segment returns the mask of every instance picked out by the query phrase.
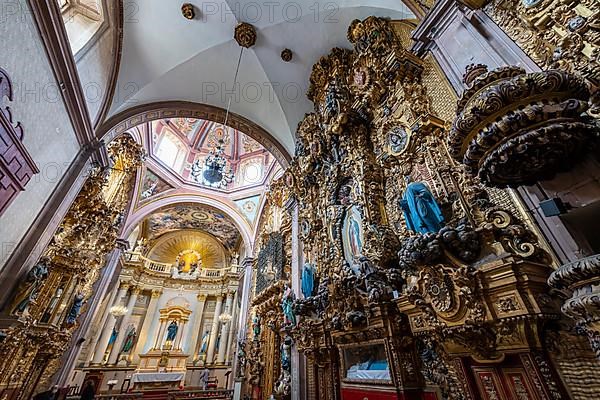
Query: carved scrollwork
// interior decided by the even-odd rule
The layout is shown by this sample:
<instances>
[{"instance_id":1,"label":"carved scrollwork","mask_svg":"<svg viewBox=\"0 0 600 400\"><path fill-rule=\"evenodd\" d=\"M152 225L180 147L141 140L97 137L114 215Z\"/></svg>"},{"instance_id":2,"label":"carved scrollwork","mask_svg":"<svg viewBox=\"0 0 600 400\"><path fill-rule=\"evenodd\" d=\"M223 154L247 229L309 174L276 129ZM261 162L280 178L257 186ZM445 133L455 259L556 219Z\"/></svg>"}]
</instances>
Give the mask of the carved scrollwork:
<instances>
[{"instance_id":1,"label":"carved scrollwork","mask_svg":"<svg viewBox=\"0 0 600 400\"><path fill-rule=\"evenodd\" d=\"M504 67L487 73L481 68L474 68L465 75L471 84L458 101L458 113L449 135L450 152L456 160L463 163L470 172L476 173L483 182L489 185L500 187L526 184L553 177L556 172L570 168L598 137L600 129L591 117L583 115L589 108L590 91L584 81L576 76L560 70L552 70L527 74L520 67Z\"/></svg>"}]
</instances>

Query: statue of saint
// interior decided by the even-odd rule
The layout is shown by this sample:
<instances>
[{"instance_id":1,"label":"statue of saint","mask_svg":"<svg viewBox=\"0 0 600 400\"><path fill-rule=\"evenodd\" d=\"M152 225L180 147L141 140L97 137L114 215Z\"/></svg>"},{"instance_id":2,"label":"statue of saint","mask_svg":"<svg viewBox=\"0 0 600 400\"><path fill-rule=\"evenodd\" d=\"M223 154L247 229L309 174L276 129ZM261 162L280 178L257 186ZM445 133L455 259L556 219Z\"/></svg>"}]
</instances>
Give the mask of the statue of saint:
<instances>
[{"instance_id":1,"label":"statue of saint","mask_svg":"<svg viewBox=\"0 0 600 400\"><path fill-rule=\"evenodd\" d=\"M133 346L136 335L136 329L134 325L130 323L129 328L121 351L124 352L129 352Z\"/></svg>"},{"instance_id":2,"label":"statue of saint","mask_svg":"<svg viewBox=\"0 0 600 400\"><path fill-rule=\"evenodd\" d=\"M281 365L282 369L289 371L291 368L291 347L293 342L292 338L287 334L281 344Z\"/></svg>"},{"instance_id":3,"label":"statue of saint","mask_svg":"<svg viewBox=\"0 0 600 400\"><path fill-rule=\"evenodd\" d=\"M283 295L282 302L281 304L284 316L284 326L292 327L296 325L296 318L293 309L293 303L295 299L294 291L287 285Z\"/></svg>"},{"instance_id":4,"label":"statue of saint","mask_svg":"<svg viewBox=\"0 0 600 400\"><path fill-rule=\"evenodd\" d=\"M64 291L63 287L62 286L57 288L53 296L50 301L50 302L43 315L41 321L45 323L49 321L61 298Z\"/></svg>"},{"instance_id":5,"label":"statue of saint","mask_svg":"<svg viewBox=\"0 0 600 400\"><path fill-rule=\"evenodd\" d=\"M303 267L302 274L301 290L305 298L307 298L313 295L315 282L315 269L313 264L309 263L305 263Z\"/></svg>"},{"instance_id":6,"label":"statue of saint","mask_svg":"<svg viewBox=\"0 0 600 400\"><path fill-rule=\"evenodd\" d=\"M205 354L207 351L209 339L209 331L205 331L202 337L200 349L200 354Z\"/></svg>"},{"instance_id":7,"label":"statue of saint","mask_svg":"<svg viewBox=\"0 0 600 400\"><path fill-rule=\"evenodd\" d=\"M109 339L108 345L114 344L118 335L118 331L113 327L111 335Z\"/></svg>"},{"instance_id":8,"label":"statue of saint","mask_svg":"<svg viewBox=\"0 0 600 400\"><path fill-rule=\"evenodd\" d=\"M257 340L259 339L261 331L261 324L260 326L261 320L260 316L256 314L257 315L254 315L252 322L253 333L254 335L254 339Z\"/></svg>"},{"instance_id":9,"label":"statue of saint","mask_svg":"<svg viewBox=\"0 0 600 400\"><path fill-rule=\"evenodd\" d=\"M403 211L408 229L418 233L434 233L439 231L444 225L444 218L440 209L430 190L424 182L410 182L410 177L406 176L406 181L408 184L402 200L400 201L400 205Z\"/></svg>"},{"instance_id":10,"label":"statue of saint","mask_svg":"<svg viewBox=\"0 0 600 400\"><path fill-rule=\"evenodd\" d=\"M42 257L38 263L29 271L25 282L21 286L18 293L15 298L16 305L13 309L12 313L18 315L27 315L30 303L36 299L40 286L41 288L42 283L47 277L49 272L48 269L50 261L48 257Z\"/></svg>"},{"instance_id":11,"label":"statue of saint","mask_svg":"<svg viewBox=\"0 0 600 400\"><path fill-rule=\"evenodd\" d=\"M83 293L79 292L75 295L73 302L73 303L69 312L66 319L66 323L70 325L74 324L81 311L81 308L84 302L84 297Z\"/></svg>"},{"instance_id":12,"label":"statue of saint","mask_svg":"<svg viewBox=\"0 0 600 400\"><path fill-rule=\"evenodd\" d=\"M176 322L172 320L167 329L167 341L173 342L175 339L177 334L178 328L178 326Z\"/></svg>"}]
</instances>

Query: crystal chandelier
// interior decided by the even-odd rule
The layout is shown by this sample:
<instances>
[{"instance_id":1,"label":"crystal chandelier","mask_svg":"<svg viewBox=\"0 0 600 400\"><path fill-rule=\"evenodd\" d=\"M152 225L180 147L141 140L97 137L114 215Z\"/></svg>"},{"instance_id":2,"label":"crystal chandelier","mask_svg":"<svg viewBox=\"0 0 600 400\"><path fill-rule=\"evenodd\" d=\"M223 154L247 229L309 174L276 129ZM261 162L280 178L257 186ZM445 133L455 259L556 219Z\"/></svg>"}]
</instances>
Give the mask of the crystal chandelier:
<instances>
[{"instance_id":1,"label":"crystal chandelier","mask_svg":"<svg viewBox=\"0 0 600 400\"><path fill-rule=\"evenodd\" d=\"M113 316L118 317L122 316L126 314L128 310L127 307L126 307L122 305L117 305L112 307L111 307L109 311Z\"/></svg>"},{"instance_id":2,"label":"crystal chandelier","mask_svg":"<svg viewBox=\"0 0 600 400\"><path fill-rule=\"evenodd\" d=\"M234 175L232 169L228 165L224 150L224 143L223 138L219 139L215 148L211 149L203 164L200 160L196 160L191 167L191 177L197 182L206 186L217 188L225 188L229 183L233 181Z\"/></svg>"},{"instance_id":3,"label":"crystal chandelier","mask_svg":"<svg viewBox=\"0 0 600 400\"><path fill-rule=\"evenodd\" d=\"M218 317L218 318L221 323L225 324L231 321L232 317L233 316L226 312L222 314Z\"/></svg>"}]
</instances>

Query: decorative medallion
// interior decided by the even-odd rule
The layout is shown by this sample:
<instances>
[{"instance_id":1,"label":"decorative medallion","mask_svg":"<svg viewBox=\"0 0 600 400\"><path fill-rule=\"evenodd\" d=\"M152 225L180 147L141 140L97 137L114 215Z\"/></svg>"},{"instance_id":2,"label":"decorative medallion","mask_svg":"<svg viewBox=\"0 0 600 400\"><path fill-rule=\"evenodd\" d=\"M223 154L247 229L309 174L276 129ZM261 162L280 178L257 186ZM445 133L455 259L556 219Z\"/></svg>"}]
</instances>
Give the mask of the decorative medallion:
<instances>
[{"instance_id":1,"label":"decorative medallion","mask_svg":"<svg viewBox=\"0 0 600 400\"><path fill-rule=\"evenodd\" d=\"M254 26L248 23L242 22L237 25L235 29L234 38L239 45L246 48L250 48L255 44L257 36L256 31Z\"/></svg>"},{"instance_id":2,"label":"decorative medallion","mask_svg":"<svg viewBox=\"0 0 600 400\"><path fill-rule=\"evenodd\" d=\"M189 3L184 3L181 8L182 15L186 18L186 19L191 20L195 18L195 10L193 5Z\"/></svg>"},{"instance_id":3,"label":"decorative medallion","mask_svg":"<svg viewBox=\"0 0 600 400\"><path fill-rule=\"evenodd\" d=\"M579 15L569 20L567 24L569 30L574 32L579 30L585 26L587 21L586 17L580 16Z\"/></svg>"},{"instance_id":4,"label":"decorative medallion","mask_svg":"<svg viewBox=\"0 0 600 400\"><path fill-rule=\"evenodd\" d=\"M393 154L399 154L405 151L408 146L409 140L409 134L405 128L401 126L396 126L389 130L388 135L388 143L390 147L390 152Z\"/></svg>"},{"instance_id":5,"label":"decorative medallion","mask_svg":"<svg viewBox=\"0 0 600 400\"><path fill-rule=\"evenodd\" d=\"M281 59L286 62L290 62L292 59L293 58L293 54L291 50L287 48L285 48L281 53Z\"/></svg>"},{"instance_id":6,"label":"decorative medallion","mask_svg":"<svg viewBox=\"0 0 600 400\"><path fill-rule=\"evenodd\" d=\"M369 84L370 80L369 74L367 68L363 67L357 69L354 74L354 84L357 88L361 89L365 87Z\"/></svg>"}]
</instances>

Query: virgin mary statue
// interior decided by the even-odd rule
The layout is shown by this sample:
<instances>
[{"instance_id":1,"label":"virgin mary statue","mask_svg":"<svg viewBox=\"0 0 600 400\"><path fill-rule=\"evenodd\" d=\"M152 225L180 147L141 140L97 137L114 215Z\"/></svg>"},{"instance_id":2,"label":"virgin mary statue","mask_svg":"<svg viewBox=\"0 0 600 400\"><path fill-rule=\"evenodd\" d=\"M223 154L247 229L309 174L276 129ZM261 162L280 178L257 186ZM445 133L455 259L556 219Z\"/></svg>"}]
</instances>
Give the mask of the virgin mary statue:
<instances>
[{"instance_id":1,"label":"virgin mary statue","mask_svg":"<svg viewBox=\"0 0 600 400\"><path fill-rule=\"evenodd\" d=\"M418 233L424 233L437 232L444 226L444 218L440 209L430 190L424 182L410 182L410 177L405 177L408 184L402 200L400 201L400 205L403 211L408 229Z\"/></svg>"}]
</instances>

